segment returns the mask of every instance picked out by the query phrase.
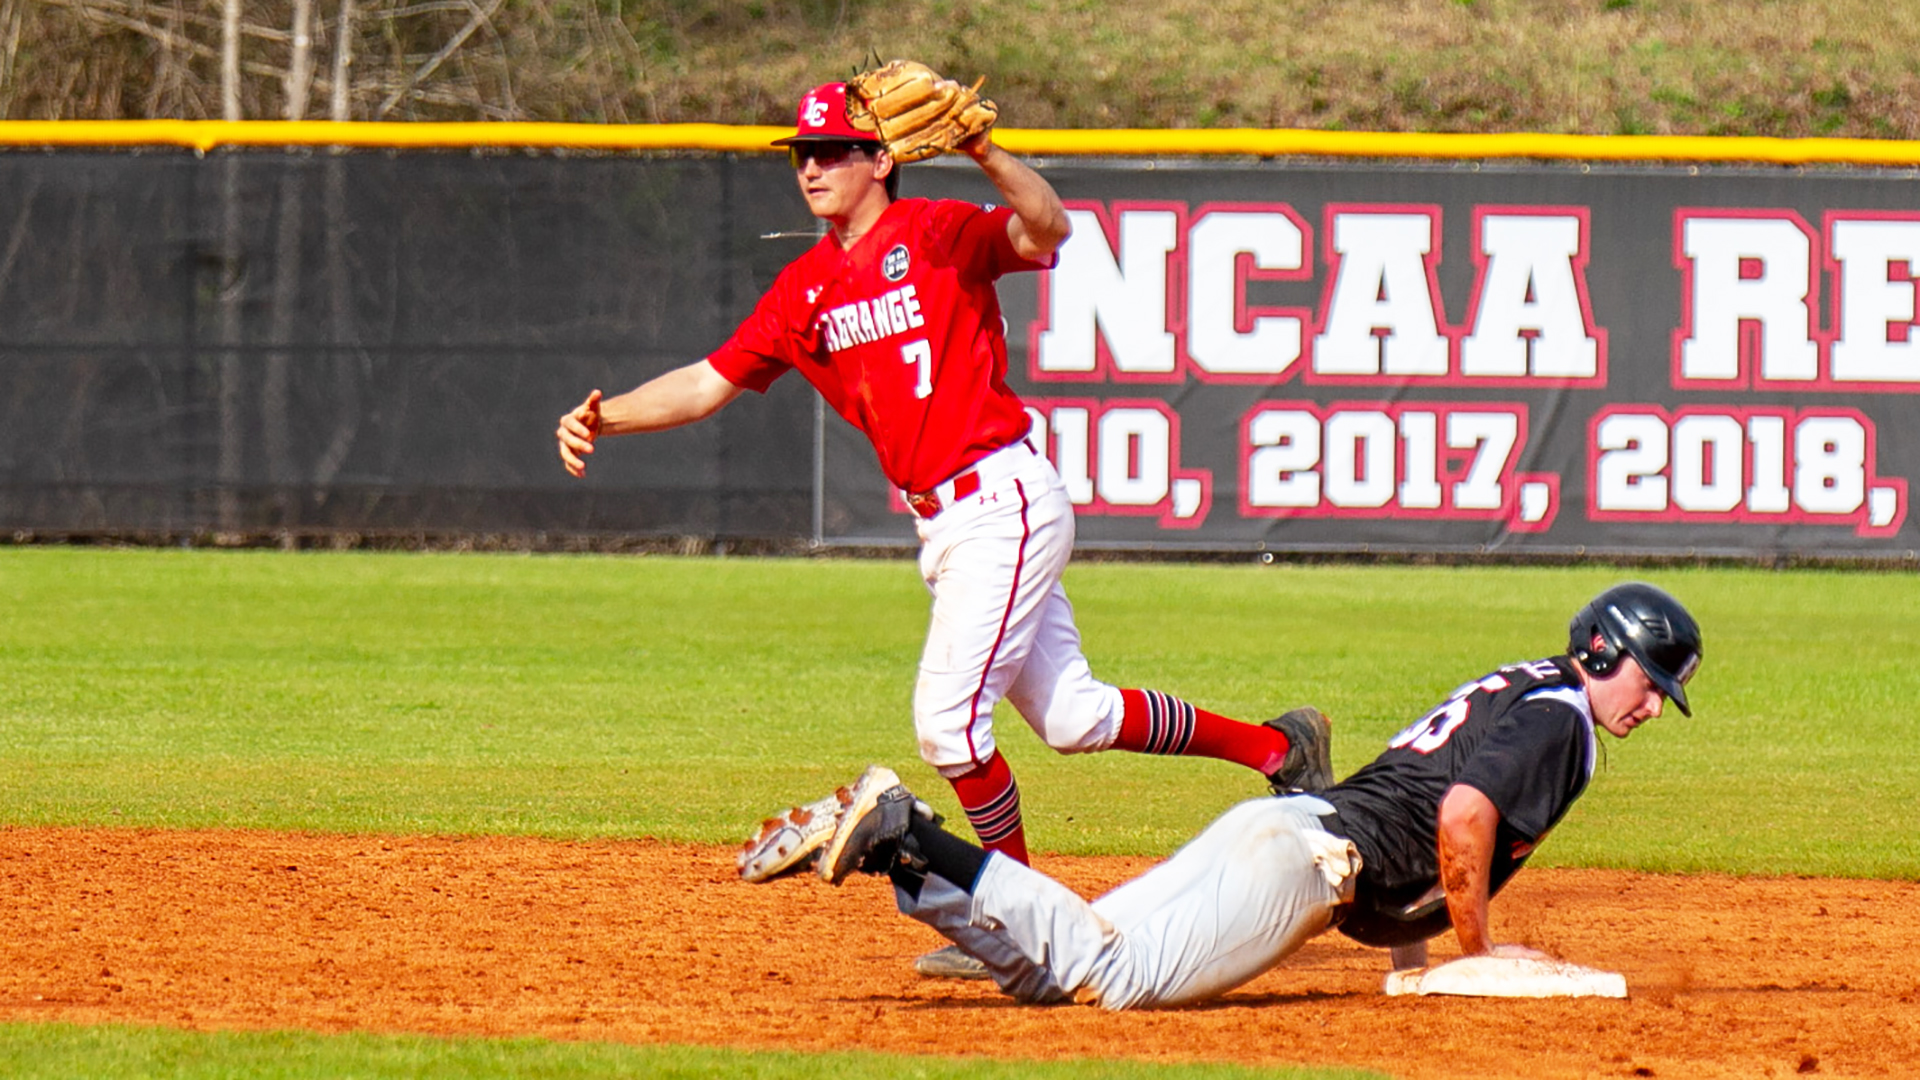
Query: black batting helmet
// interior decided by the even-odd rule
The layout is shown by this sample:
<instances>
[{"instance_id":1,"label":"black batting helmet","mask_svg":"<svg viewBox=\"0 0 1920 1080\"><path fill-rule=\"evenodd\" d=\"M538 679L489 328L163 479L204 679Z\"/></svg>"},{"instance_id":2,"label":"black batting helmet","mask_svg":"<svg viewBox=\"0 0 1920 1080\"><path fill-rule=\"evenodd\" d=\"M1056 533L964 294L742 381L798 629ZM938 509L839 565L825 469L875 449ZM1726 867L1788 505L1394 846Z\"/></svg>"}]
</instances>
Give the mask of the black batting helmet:
<instances>
[{"instance_id":1,"label":"black batting helmet","mask_svg":"<svg viewBox=\"0 0 1920 1080\"><path fill-rule=\"evenodd\" d=\"M1650 584L1635 582L1616 585L1602 592L1574 616L1569 627L1569 653L1588 673L1605 678L1618 668L1622 655L1631 655L1653 683L1689 717L1691 713L1684 689L1703 658L1700 628L1688 611L1673 596Z\"/></svg>"}]
</instances>

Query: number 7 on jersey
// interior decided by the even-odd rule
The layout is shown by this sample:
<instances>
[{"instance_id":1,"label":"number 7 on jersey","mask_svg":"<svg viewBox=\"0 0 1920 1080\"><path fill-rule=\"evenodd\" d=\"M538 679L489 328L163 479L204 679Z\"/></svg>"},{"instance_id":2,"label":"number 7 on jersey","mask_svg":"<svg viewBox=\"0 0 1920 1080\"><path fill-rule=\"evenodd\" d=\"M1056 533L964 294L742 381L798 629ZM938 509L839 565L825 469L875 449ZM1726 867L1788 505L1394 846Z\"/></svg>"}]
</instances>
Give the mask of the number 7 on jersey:
<instances>
[{"instance_id":1,"label":"number 7 on jersey","mask_svg":"<svg viewBox=\"0 0 1920 1080\"><path fill-rule=\"evenodd\" d=\"M902 362L916 368L917 381L915 387L915 398L926 399L932 394L932 377L931 373L933 353L929 342L923 339L916 339L901 346Z\"/></svg>"}]
</instances>

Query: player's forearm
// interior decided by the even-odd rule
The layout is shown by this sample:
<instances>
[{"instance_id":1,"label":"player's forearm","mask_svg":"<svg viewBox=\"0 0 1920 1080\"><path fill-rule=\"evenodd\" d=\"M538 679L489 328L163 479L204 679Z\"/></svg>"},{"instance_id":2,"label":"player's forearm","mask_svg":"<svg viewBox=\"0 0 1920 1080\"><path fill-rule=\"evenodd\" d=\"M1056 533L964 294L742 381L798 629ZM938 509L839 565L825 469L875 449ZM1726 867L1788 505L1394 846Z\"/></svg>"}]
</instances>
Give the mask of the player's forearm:
<instances>
[{"instance_id":1,"label":"player's forearm","mask_svg":"<svg viewBox=\"0 0 1920 1080\"><path fill-rule=\"evenodd\" d=\"M1489 903L1483 879L1478 891L1473 891L1473 886L1467 878L1460 876L1460 886L1468 891L1455 893L1456 883L1450 879L1448 885L1448 908L1454 931L1463 955L1476 955L1489 952L1492 946L1489 925Z\"/></svg>"},{"instance_id":2,"label":"player's forearm","mask_svg":"<svg viewBox=\"0 0 1920 1080\"><path fill-rule=\"evenodd\" d=\"M1449 916L1464 956L1488 952L1492 947L1489 925L1491 867L1499 814L1483 794L1470 787L1455 786L1442 801L1437 842L1441 880L1446 894Z\"/></svg>"},{"instance_id":3,"label":"player's forearm","mask_svg":"<svg viewBox=\"0 0 1920 1080\"><path fill-rule=\"evenodd\" d=\"M983 152L975 159L1019 220L1029 249L1021 251L1023 255L1037 260L1052 254L1070 235L1071 225L1062 201L1051 185L1026 163L991 142L986 142Z\"/></svg>"},{"instance_id":4,"label":"player's forearm","mask_svg":"<svg viewBox=\"0 0 1920 1080\"><path fill-rule=\"evenodd\" d=\"M716 373L704 360L659 376L626 393L602 400L600 435L621 435L670 429L706 418L732 400L741 391Z\"/></svg>"}]
</instances>

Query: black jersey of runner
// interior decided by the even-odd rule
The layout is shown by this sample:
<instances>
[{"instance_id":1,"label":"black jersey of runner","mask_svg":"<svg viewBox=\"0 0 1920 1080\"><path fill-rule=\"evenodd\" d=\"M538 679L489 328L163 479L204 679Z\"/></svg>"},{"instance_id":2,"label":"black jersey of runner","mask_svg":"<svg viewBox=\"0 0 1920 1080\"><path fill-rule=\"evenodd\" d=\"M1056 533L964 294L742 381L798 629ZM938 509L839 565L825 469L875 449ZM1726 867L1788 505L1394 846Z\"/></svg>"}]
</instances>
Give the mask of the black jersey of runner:
<instances>
[{"instance_id":1,"label":"black jersey of runner","mask_svg":"<svg viewBox=\"0 0 1920 1080\"><path fill-rule=\"evenodd\" d=\"M1593 771L1597 749L1588 701L1571 658L1560 657L1507 666L1457 689L1450 698L1395 736L1378 759L1320 795L1339 812L1329 826L1354 841L1363 859L1354 905L1340 926L1350 937L1377 946L1409 944L1445 931L1451 924L1440 892L1437 842L1438 810L1445 792L1458 782L1483 792L1500 813L1490 885L1496 893L1583 791Z\"/></svg>"}]
</instances>

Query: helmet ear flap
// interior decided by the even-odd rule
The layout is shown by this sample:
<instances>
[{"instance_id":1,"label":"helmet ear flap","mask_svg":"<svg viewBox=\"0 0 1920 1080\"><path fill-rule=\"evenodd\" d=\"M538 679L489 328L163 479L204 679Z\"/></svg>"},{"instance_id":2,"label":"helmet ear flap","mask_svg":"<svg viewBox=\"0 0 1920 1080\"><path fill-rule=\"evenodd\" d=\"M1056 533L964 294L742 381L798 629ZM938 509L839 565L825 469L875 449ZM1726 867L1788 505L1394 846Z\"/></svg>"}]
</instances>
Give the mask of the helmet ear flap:
<instances>
[{"instance_id":1,"label":"helmet ear flap","mask_svg":"<svg viewBox=\"0 0 1920 1080\"><path fill-rule=\"evenodd\" d=\"M1621 652L1609 641L1605 635L1596 629L1593 633L1589 645L1575 654L1583 667L1596 677L1607 677L1618 667Z\"/></svg>"},{"instance_id":2,"label":"helmet ear flap","mask_svg":"<svg viewBox=\"0 0 1920 1080\"><path fill-rule=\"evenodd\" d=\"M1570 628L1569 653L1590 675L1603 678L1609 675L1619 666L1621 651L1605 632L1600 621L1600 613L1590 604L1574 620Z\"/></svg>"}]
</instances>

